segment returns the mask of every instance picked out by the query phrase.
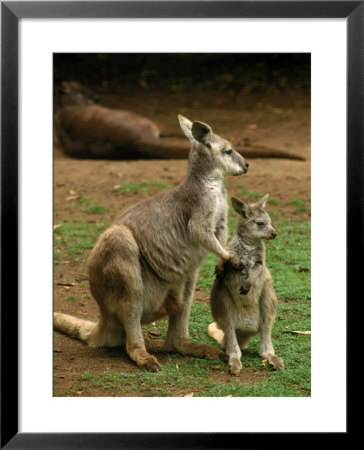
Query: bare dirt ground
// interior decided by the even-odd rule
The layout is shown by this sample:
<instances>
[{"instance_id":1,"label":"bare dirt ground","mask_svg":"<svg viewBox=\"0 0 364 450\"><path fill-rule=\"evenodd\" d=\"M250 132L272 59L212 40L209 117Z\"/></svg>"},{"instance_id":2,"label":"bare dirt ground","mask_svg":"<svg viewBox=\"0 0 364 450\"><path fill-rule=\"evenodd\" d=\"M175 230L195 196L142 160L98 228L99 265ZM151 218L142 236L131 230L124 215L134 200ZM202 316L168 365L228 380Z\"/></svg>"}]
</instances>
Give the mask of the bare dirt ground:
<instances>
[{"instance_id":1,"label":"bare dirt ground","mask_svg":"<svg viewBox=\"0 0 364 450\"><path fill-rule=\"evenodd\" d=\"M107 106L133 110L152 119L177 129L177 113L181 113L193 120L200 120L211 125L215 132L235 143L247 137L253 145L261 145L289 151L305 157L306 161L279 159L251 159L248 175L228 178L228 194L233 195L240 189L269 193L271 197L280 200L280 206L272 206L278 213L283 210L287 216L294 218L295 210L289 203L294 199L301 199L306 203L310 203L310 100L308 95L298 94L284 94L265 96L235 96L231 93L216 95L200 92L187 96L180 92L170 92L162 94L135 93L125 94L121 97L108 95L100 91L102 103ZM121 193L113 188L121 183L140 181L152 182L158 179L170 186L176 186L185 176L188 161L181 160L127 161L75 160L64 155L55 137L54 154L54 224L64 221L76 221L84 223L111 223L123 210L146 196L140 192ZM108 367L111 371L130 372L137 370L123 349L92 349L75 340L54 332L54 395L66 395L76 379L86 372L101 374ZM54 264L54 310L91 320L97 320L98 310L88 291L86 261L78 262L71 259L64 264ZM95 204L107 207L107 212L102 215L82 212L79 208L72 208L72 195L90 198ZM243 372L241 382L254 383L263 376L260 371ZM96 396L106 395L90 388L71 395ZM231 378L223 370L210 375L230 383ZM196 291L195 301L207 302L208 292ZM147 386L137 394L143 396L151 395ZM120 392L109 390L107 396L120 395ZM162 364L167 356L157 355ZM68 301L71 295L77 301ZM170 395L183 395L176 391Z\"/></svg>"}]
</instances>

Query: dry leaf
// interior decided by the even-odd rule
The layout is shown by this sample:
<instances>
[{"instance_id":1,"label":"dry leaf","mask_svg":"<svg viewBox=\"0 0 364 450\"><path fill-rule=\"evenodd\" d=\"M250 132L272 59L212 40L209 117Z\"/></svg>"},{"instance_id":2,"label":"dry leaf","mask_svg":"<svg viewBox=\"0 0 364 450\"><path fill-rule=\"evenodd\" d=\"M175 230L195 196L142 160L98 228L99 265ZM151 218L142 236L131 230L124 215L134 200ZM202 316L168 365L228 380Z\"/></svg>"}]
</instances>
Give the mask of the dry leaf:
<instances>
[{"instance_id":1,"label":"dry leaf","mask_svg":"<svg viewBox=\"0 0 364 450\"><path fill-rule=\"evenodd\" d=\"M232 395L228 395L225 397L234 397Z\"/></svg>"},{"instance_id":2,"label":"dry leaf","mask_svg":"<svg viewBox=\"0 0 364 450\"><path fill-rule=\"evenodd\" d=\"M72 190L71 191L70 189L69 194L73 195L76 195L76 192Z\"/></svg>"},{"instance_id":3,"label":"dry leaf","mask_svg":"<svg viewBox=\"0 0 364 450\"><path fill-rule=\"evenodd\" d=\"M58 225L54 225L53 229L56 230L58 228L62 226L62 224L56 224Z\"/></svg>"},{"instance_id":4,"label":"dry leaf","mask_svg":"<svg viewBox=\"0 0 364 450\"><path fill-rule=\"evenodd\" d=\"M159 330L155 330L151 329L150 331L149 329L149 334L152 336L161 336L161 332Z\"/></svg>"},{"instance_id":5,"label":"dry leaf","mask_svg":"<svg viewBox=\"0 0 364 450\"><path fill-rule=\"evenodd\" d=\"M218 370L222 367L219 365L215 365L211 367L213 371L214 370Z\"/></svg>"},{"instance_id":6,"label":"dry leaf","mask_svg":"<svg viewBox=\"0 0 364 450\"><path fill-rule=\"evenodd\" d=\"M299 267L298 272L309 272L309 268L303 267Z\"/></svg>"},{"instance_id":7,"label":"dry leaf","mask_svg":"<svg viewBox=\"0 0 364 450\"><path fill-rule=\"evenodd\" d=\"M74 200L78 200L76 199L82 198L78 195L73 195L68 197L67 196L66 201Z\"/></svg>"},{"instance_id":8,"label":"dry leaf","mask_svg":"<svg viewBox=\"0 0 364 450\"><path fill-rule=\"evenodd\" d=\"M267 360L268 359L262 359L261 362L261 363L265 368Z\"/></svg>"},{"instance_id":9,"label":"dry leaf","mask_svg":"<svg viewBox=\"0 0 364 450\"><path fill-rule=\"evenodd\" d=\"M193 397L194 395L194 394L192 391L191 393L185 394L184 397Z\"/></svg>"},{"instance_id":10,"label":"dry leaf","mask_svg":"<svg viewBox=\"0 0 364 450\"><path fill-rule=\"evenodd\" d=\"M179 367L177 363L176 364L176 369L179 370Z\"/></svg>"}]
</instances>

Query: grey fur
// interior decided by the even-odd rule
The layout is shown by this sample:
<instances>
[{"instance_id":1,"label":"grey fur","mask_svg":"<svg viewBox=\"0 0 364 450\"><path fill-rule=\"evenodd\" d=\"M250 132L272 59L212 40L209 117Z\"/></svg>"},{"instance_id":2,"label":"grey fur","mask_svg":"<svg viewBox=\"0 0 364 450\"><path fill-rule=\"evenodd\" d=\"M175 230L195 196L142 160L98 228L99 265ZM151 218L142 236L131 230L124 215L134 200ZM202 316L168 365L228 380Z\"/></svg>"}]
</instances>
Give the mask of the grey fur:
<instances>
[{"instance_id":1,"label":"grey fur","mask_svg":"<svg viewBox=\"0 0 364 450\"><path fill-rule=\"evenodd\" d=\"M229 358L229 370L234 375L239 375L242 367L241 362L241 349L247 348L251 337L259 333L261 338L260 349L259 353L262 358L266 358L275 369L284 369L283 360L275 354L271 339L271 329L276 314L277 300L269 270L266 266L265 249L264 239L272 239L276 236L276 232L271 224L271 220L268 214L264 209L268 194L254 204L248 205L236 198L232 198L232 204L236 212L240 215L236 233L226 247L227 251L237 253L241 261L241 267L237 270L231 267L229 263L219 261L217 267L217 276L213 286L210 299L212 312L215 322L209 325L208 330L209 335L215 339L224 347Z\"/></svg>"},{"instance_id":2,"label":"grey fur","mask_svg":"<svg viewBox=\"0 0 364 450\"><path fill-rule=\"evenodd\" d=\"M231 260L232 265L239 266L240 261L235 253L224 249L227 236L227 203L223 180L224 175L240 175L247 172L247 163L233 148L230 142L214 134L208 125L197 122L193 123L179 115L180 126L191 143L188 172L181 184L175 188L144 200L125 212L99 238L90 255L88 264L90 289L100 309L100 321L91 328L89 322L83 327L80 320L60 314L55 314L55 326L58 330L75 336L93 346L113 346L125 343L128 355L141 368L157 372L160 364L155 357L147 353L140 324L152 322L163 316L169 315L169 324L166 341L158 344L159 349L200 357L217 357L223 352L211 346L194 344L189 341L188 330L188 319L199 266L209 250L225 261Z\"/></svg>"}]
</instances>

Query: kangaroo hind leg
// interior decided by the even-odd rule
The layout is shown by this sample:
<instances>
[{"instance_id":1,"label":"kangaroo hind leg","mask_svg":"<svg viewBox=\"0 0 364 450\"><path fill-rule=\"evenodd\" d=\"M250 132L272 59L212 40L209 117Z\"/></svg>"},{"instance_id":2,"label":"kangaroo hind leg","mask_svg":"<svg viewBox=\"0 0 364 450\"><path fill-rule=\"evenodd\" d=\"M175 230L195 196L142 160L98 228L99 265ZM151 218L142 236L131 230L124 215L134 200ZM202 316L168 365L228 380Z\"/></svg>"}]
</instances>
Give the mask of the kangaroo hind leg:
<instances>
[{"instance_id":1,"label":"kangaroo hind leg","mask_svg":"<svg viewBox=\"0 0 364 450\"><path fill-rule=\"evenodd\" d=\"M118 329L122 331L123 339L125 335L126 350L130 358L136 363L139 368L155 372L159 370L159 362L155 357L147 353L142 332L141 321L143 310L143 283L139 255L139 248L130 229L123 225L115 225L106 231L95 247L89 261L89 274L91 291L99 305L102 317L108 319L104 321L104 330L100 333L107 340L112 341L115 337L114 331Z\"/></svg>"},{"instance_id":2,"label":"kangaroo hind leg","mask_svg":"<svg viewBox=\"0 0 364 450\"><path fill-rule=\"evenodd\" d=\"M190 356L204 358L215 359L219 357L222 358L223 354L222 350L212 346L203 344L197 344L190 341L188 328L190 311L193 295L195 288L197 276L197 270L187 279L185 281L181 291L182 302L180 309L176 312L169 315L169 322L166 341L166 349L170 351L176 351L186 356Z\"/></svg>"},{"instance_id":3,"label":"kangaroo hind leg","mask_svg":"<svg viewBox=\"0 0 364 450\"><path fill-rule=\"evenodd\" d=\"M157 372L160 367L158 360L153 356L149 354L146 350L144 338L142 332L141 319L143 311L143 284L141 274L141 269L139 263L139 259L132 261L129 260L125 263L123 262L121 273L123 280L123 292L120 297L116 297L114 302L117 316L125 332L126 350L129 356L137 365L141 369Z\"/></svg>"},{"instance_id":4,"label":"kangaroo hind leg","mask_svg":"<svg viewBox=\"0 0 364 450\"><path fill-rule=\"evenodd\" d=\"M260 345L259 354L262 358L268 359L269 363L274 369L279 370L285 369L283 359L276 355L273 346L271 336L272 327L274 320L278 303L272 283L270 281L266 281L263 288L259 301L260 317L260 337L261 341Z\"/></svg>"}]
</instances>

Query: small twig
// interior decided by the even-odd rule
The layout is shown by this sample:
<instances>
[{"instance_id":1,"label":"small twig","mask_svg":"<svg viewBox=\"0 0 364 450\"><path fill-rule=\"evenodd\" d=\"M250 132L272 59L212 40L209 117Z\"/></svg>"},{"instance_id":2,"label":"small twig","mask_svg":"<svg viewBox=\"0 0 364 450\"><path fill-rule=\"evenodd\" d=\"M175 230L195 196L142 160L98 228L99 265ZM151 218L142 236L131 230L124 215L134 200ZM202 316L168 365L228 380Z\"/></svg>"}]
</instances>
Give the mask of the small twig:
<instances>
[{"instance_id":1,"label":"small twig","mask_svg":"<svg viewBox=\"0 0 364 450\"><path fill-rule=\"evenodd\" d=\"M311 331L297 331L291 330L293 331L283 331L283 333L297 334L300 335L311 335Z\"/></svg>"}]
</instances>

